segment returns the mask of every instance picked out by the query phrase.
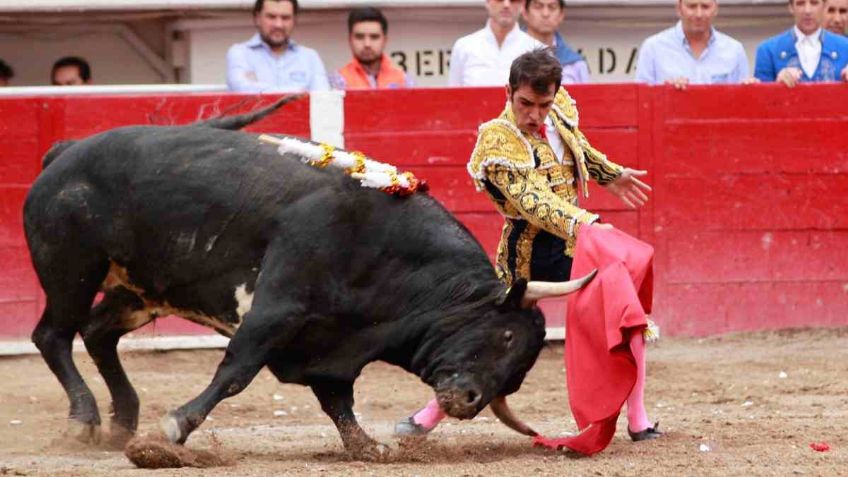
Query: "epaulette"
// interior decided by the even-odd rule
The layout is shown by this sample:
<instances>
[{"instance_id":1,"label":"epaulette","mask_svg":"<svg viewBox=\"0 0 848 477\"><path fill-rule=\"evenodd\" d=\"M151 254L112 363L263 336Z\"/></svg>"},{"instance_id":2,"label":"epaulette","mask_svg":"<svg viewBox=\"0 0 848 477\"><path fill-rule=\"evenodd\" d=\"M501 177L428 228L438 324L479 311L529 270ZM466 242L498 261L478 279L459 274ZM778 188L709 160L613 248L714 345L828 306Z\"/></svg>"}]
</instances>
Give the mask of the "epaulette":
<instances>
[{"instance_id":1,"label":"epaulette","mask_svg":"<svg viewBox=\"0 0 848 477\"><path fill-rule=\"evenodd\" d=\"M483 190L485 186L483 182L486 177L486 168L494 164L498 164L514 169L533 169L535 164L532 146L515 125L506 119L498 118L482 124L479 128L477 142L467 165L467 169L475 184L478 191Z\"/></svg>"},{"instance_id":2,"label":"epaulette","mask_svg":"<svg viewBox=\"0 0 848 477\"><path fill-rule=\"evenodd\" d=\"M556 95L552 109L559 118L567 125L571 128L577 128L579 121L579 114L576 106L576 102L568 93L564 87L560 87Z\"/></svg>"}]
</instances>

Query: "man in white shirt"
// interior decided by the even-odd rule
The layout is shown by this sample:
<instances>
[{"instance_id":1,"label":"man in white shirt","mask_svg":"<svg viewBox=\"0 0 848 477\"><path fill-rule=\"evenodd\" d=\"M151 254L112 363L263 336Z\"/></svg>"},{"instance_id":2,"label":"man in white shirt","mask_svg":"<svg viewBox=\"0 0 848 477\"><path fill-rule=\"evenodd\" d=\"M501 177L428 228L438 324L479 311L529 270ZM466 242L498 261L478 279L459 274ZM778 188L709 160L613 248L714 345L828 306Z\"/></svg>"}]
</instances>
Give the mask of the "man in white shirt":
<instances>
[{"instance_id":1,"label":"man in white shirt","mask_svg":"<svg viewBox=\"0 0 848 477\"><path fill-rule=\"evenodd\" d=\"M453 86L503 86L507 82L511 64L519 55L537 48L543 48L544 45L520 30L517 20L522 10L523 0L486 0L486 6L489 16L486 26L480 30L457 40L452 49L448 85Z\"/></svg>"},{"instance_id":2,"label":"man in white shirt","mask_svg":"<svg viewBox=\"0 0 848 477\"><path fill-rule=\"evenodd\" d=\"M792 87L801 82L848 81L848 39L822 29L826 0L789 0L789 10L795 18L795 25L783 33L768 39L758 46L755 67L755 77L761 81L776 81Z\"/></svg>"}]
</instances>

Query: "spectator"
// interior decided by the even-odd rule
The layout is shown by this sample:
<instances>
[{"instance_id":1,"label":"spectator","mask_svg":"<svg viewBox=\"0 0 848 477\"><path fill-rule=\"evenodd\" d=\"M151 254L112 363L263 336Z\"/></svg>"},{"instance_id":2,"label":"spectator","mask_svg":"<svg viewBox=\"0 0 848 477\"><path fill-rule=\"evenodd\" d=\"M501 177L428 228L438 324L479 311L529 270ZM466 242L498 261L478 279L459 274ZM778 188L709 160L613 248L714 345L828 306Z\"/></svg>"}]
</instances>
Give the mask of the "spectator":
<instances>
[{"instance_id":1,"label":"spectator","mask_svg":"<svg viewBox=\"0 0 848 477\"><path fill-rule=\"evenodd\" d=\"M824 28L829 31L836 34L845 36L848 31L848 0L825 0L826 10Z\"/></svg>"},{"instance_id":2,"label":"spectator","mask_svg":"<svg viewBox=\"0 0 848 477\"><path fill-rule=\"evenodd\" d=\"M712 24L718 12L718 0L677 0L677 13L680 19L675 26L658 33L646 39L641 45L637 63L636 80L650 84L672 84L681 89L685 88L687 84L729 84L746 82L749 75L748 61L742 44L731 37L716 30Z\"/></svg>"},{"instance_id":3,"label":"spectator","mask_svg":"<svg viewBox=\"0 0 848 477\"><path fill-rule=\"evenodd\" d=\"M757 49L755 67L755 76L761 81L777 81L791 87L800 82L811 82L848 80L848 39L821 29L826 5L823 0L789 0L789 10L794 17L795 25L788 30L761 43Z\"/></svg>"},{"instance_id":4,"label":"spectator","mask_svg":"<svg viewBox=\"0 0 848 477\"><path fill-rule=\"evenodd\" d=\"M14 72L12 68L0 58L0 87L4 87L9 85L9 81L14 77Z\"/></svg>"},{"instance_id":5,"label":"spectator","mask_svg":"<svg viewBox=\"0 0 848 477\"><path fill-rule=\"evenodd\" d=\"M384 49L387 42L388 22L380 10L370 7L353 9L348 16L349 43L353 57L352 61L346 65L330 78L331 85L336 89L357 89L400 88L413 86L412 82L404 71L392 64L391 60L384 53Z\"/></svg>"},{"instance_id":6,"label":"spectator","mask_svg":"<svg viewBox=\"0 0 848 477\"><path fill-rule=\"evenodd\" d=\"M73 86L88 85L92 83L91 69L87 61L80 57L69 56L61 58L54 63L51 72L51 84L55 86Z\"/></svg>"},{"instance_id":7,"label":"spectator","mask_svg":"<svg viewBox=\"0 0 848 477\"><path fill-rule=\"evenodd\" d=\"M317 91L329 89L326 71L318 53L314 50L298 44L291 39L299 9L297 0L256 0L253 9L254 23L258 31L248 42L234 44L229 50L227 56L227 84L232 91L252 92L295 91Z\"/></svg>"},{"instance_id":8,"label":"spectator","mask_svg":"<svg viewBox=\"0 0 848 477\"><path fill-rule=\"evenodd\" d=\"M531 36L545 45L551 47L555 55L563 67L562 84L585 83L589 82L589 69L584 57L575 51L565 42L558 29L565 17L565 0L526 0L523 16L527 26L527 33Z\"/></svg>"},{"instance_id":9,"label":"spectator","mask_svg":"<svg viewBox=\"0 0 848 477\"><path fill-rule=\"evenodd\" d=\"M512 61L521 54L545 46L519 29L517 21L524 0L485 0L489 18L485 27L478 31L457 40L452 49L448 85L453 86L503 86L507 82Z\"/></svg>"}]
</instances>

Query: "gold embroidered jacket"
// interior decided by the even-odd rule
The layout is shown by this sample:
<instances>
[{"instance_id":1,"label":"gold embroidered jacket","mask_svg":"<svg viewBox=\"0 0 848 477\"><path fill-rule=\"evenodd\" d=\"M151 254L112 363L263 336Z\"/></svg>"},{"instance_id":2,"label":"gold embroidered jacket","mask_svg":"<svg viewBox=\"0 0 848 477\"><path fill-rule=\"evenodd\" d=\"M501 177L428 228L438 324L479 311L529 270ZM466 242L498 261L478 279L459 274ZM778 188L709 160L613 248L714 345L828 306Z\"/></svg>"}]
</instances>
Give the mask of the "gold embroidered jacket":
<instances>
[{"instance_id":1,"label":"gold embroidered jacket","mask_svg":"<svg viewBox=\"0 0 848 477\"><path fill-rule=\"evenodd\" d=\"M532 134L523 133L517 126L509 104L497 119L481 124L477 142L467 167L479 191L486 191L498 210L505 218L496 265L498 276L508 284L516 278L531 278L531 262L544 261L556 256L572 256L579 226L596 221L598 216L578 207L577 182L585 197L589 197L586 182L589 177L603 185L612 182L621 174L622 167L608 160L605 155L591 146L578 127L579 117L575 102L563 87L559 89L549 116L566 147L561 164L548 142Z\"/></svg>"}]
</instances>

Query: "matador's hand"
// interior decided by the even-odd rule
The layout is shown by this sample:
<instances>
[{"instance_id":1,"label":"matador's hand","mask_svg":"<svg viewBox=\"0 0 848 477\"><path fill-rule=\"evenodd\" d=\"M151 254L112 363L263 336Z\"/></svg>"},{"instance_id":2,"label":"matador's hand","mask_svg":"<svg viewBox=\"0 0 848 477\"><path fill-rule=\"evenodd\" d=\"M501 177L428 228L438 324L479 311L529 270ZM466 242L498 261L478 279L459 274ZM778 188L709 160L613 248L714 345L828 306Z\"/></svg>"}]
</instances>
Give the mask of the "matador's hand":
<instances>
[{"instance_id":1,"label":"matador's hand","mask_svg":"<svg viewBox=\"0 0 848 477\"><path fill-rule=\"evenodd\" d=\"M620 198L625 204L632 208L637 208L645 204L648 200L646 193L652 190L650 186L638 179L638 176L643 176L647 174L647 171L624 168L622 174L614 181L604 186L609 191Z\"/></svg>"}]
</instances>

